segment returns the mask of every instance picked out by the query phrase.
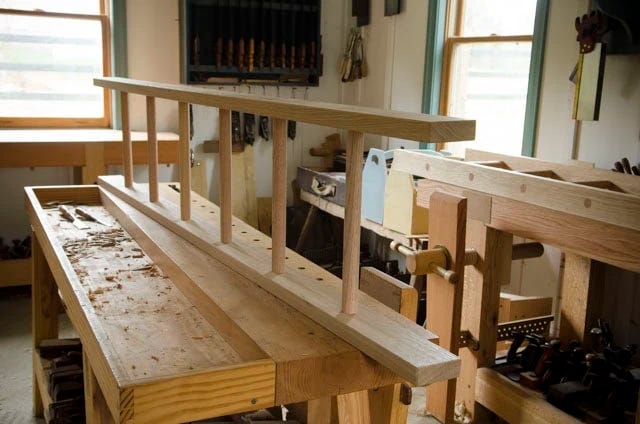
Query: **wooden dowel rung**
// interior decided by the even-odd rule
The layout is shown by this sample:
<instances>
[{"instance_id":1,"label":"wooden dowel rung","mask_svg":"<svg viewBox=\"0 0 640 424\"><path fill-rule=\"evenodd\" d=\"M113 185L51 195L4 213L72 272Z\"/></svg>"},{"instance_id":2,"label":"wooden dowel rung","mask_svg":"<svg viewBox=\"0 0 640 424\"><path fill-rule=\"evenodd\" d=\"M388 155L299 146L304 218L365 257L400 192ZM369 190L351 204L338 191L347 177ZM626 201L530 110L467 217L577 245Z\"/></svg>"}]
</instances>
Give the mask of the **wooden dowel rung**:
<instances>
[{"instance_id":1,"label":"wooden dowel rung","mask_svg":"<svg viewBox=\"0 0 640 424\"><path fill-rule=\"evenodd\" d=\"M512 248L512 260L526 259L539 257L544 254L544 247L542 243L536 242L530 242L526 243L514 244Z\"/></svg>"},{"instance_id":2,"label":"wooden dowel rung","mask_svg":"<svg viewBox=\"0 0 640 424\"><path fill-rule=\"evenodd\" d=\"M179 102L179 163L180 185L180 196L181 202L180 207L182 220L189 220L191 216L191 188L190 148L189 129L190 124L189 119L189 104L184 102Z\"/></svg>"},{"instance_id":3,"label":"wooden dowel rung","mask_svg":"<svg viewBox=\"0 0 640 424\"><path fill-rule=\"evenodd\" d=\"M286 247L286 207L287 179L286 158L287 154L286 145L287 136L286 131L286 121L282 119L273 119L272 127L273 137L273 181L272 204L272 271L279 274L283 273L285 269Z\"/></svg>"},{"instance_id":4,"label":"wooden dowel rung","mask_svg":"<svg viewBox=\"0 0 640 424\"><path fill-rule=\"evenodd\" d=\"M342 312L346 314L355 314L357 310L360 254L361 216L362 170L362 165L364 142L364 136L363 132L349 131L347 143L346 176L346 191L343 248Z\"/></svg>"},{"instance_id":5,"label":"wooden dowel rung","mask_svg":"<svg viewBox=\"0 0 640 424\"><path fill-rule=\"evenodd\" d=\"M148 163L149 193L149 200L155 203L158 199L158 148L156 128L156 115L155 98L147 95L146 100L147 124Z\"/></svg>"},{"instance_id":6,"label":"wooden dowel rung","mask_svg":"<svg viewBox=\"0 0 640 424\"><path fill-rule=\"evenodd\" d=\"M227 243L231 242L232 236L232 217L231 170L232 150L231 127L231 110L219 109L219 192L220 198L219 203L220 211L221 243Z\"/></svg>"},{"instance_id":7,"label":"wooden dowel rung","mask_svg":"<svg viewBox=\"0 0 640 424\"><path fill-rule=\"evenodd\" d=\"M123 166L123 170L125 183L125 187L132 187L133 183L133 161L130 126L129 115L129 109L128 92L120 92L121 106L121 120L123 143L122 148Z\"/></svg>"}]
</instances>

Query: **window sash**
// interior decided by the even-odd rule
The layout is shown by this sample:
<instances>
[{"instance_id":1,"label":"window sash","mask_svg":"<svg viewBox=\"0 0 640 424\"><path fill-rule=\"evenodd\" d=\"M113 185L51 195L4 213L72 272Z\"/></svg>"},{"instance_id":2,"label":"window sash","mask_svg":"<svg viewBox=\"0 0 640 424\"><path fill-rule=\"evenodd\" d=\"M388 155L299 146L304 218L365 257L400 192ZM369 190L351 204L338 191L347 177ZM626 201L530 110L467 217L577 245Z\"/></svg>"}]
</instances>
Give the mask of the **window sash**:
<instances>
[{"instance_id":1,"label":"window sash","mask_svg":"<svg viewBox=\"0 0 640 424\"><path fill-rule=\"evenodd\" d=\"M72 117L0 117L0 127L14 127L18 128L27 127L111 127L111 90L103 89L103 113L102 117L94 118ZM102 34L102 65L103 76L110 76L111 70L110 38L111 40L109 16L104 13L106 9L104 2L101 2L101 9L103 13L99 15L36 11L0 8L0 15L15 15L72 19L100 22Z\"/></svg>"}]
</instances>

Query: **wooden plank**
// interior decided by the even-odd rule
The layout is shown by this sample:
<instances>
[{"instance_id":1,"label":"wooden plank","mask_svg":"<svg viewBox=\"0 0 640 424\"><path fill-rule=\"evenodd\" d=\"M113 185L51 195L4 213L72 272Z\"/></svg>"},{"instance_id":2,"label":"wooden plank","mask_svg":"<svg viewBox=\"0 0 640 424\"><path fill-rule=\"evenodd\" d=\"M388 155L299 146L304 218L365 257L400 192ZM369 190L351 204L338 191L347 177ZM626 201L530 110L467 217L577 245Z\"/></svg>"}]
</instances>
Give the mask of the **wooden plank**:
<instances>
[{"instance_id":1,"label":"wooden plank","mask_svg":"<svg viewBox=\"0 0 640 424\"><path fill-rule=\"evenodd\" d=\"M231 110L314 124L324 126L419 141L435 141L442 142L471 140L475 138L475 121L441 116L385 110L347 105L305 101L293 99L274 98L219 90L211 90L199 87L160 83L113 77L111 78L94 78L94 85L126 92Z\"/></svg>"},{"instance_id":2,"label":"wooden plank","mask_svg":"<svg viewBox=\"0 0 640 424\"><path fill-rule=\"evenodd\" d=\"M18 259L0 260L0 287L5 287L27 285L31 285L31 260L28 258L24 259Z\"/></svg>"},{"instance_id":3,"label":"wooden plank","mask_svg":"<svg viewBox=\"0 0 640 424\"><path fill-rule=\"evenodd\" d=\"M362 162L364 142L364 133L350 131L348 135L347 146L345 213L344 224L343 247L342 276L342 312L351 315L357 313L358 298L361 228L360 230L362 193Z\"/></svg>"},{"instance_id":4,"label":"wooden plank","mask_svg":"<svg viewBox=\"0 0 640 424\"><path fill-rule=\"evenodd\" d=\"M232 235L231 224L232 226L232 198L231 175L232 146L231 131L231 111L227 109L219 109L219 136L220 140L219 145L219 195L221 239L221 243L230 243Z\"/></svg>"},{"instance_id":5,"label":"wooden plank","mask_svg":"<svg viewBox=\"0 0 640 424\"><path fill-rule=\"evenodd\" d=\"M148 168L149 190L149 201L158 201L158 144L156 130L156 115L155 98L151 97L146 97L146 103L148 144Z\"/></svg>"},{"instance_id":6,"label":"wooden plank","mask_svg":"<svg viewBox=\"0 0 640 424\"><path fill-rule=\"evenodd\" d=\"M397 169L435 181L521 202L531 205L543 207L552 211L566 213L635 231L640 231L640 196L622 193L529 175L506 170L400 150L395 153L392 169Z\"/></svg>"},{"instance_id":7,"label":"wooden plank","mask_svg":"<svg viewBox=\"0 0 640 424\"><path fill-rule=\"evenodd\" d=\"M586 257L570 253L565 253L565 259L562 286L562 292L560 301L561 307L560 327L559 338L564 344L572 340L588 340L590 329L597 325L597 319L602 316L602 300L605 293L604 288L604 264L598 262Z\"/></svg>"},{"instance_id":8,"label":"wooden plank","mask_svg":"<svg viewBox=\"0 0 640 424\"><path fill-rule=\"evenodd\" d=\"M403 384L399 383L394 385L369 390L369 399L371 422L373 424L406 424L408 416L408 406L401 402L400 399Z\"/></svg>"},{"instance_id":9,"label":"wooden plank","mask_svg":"<svg viewBox=\"0 0 640 424\"><path fill-rule=\"evenodd\" d=\"M440 346L457 355L460 335L462 300L463 302L463 285L465 268L464 264L467 202L465 198L442 193L434 193L431 197L429 213L430 231L430 246L443 246L448 250L451 260L450 269L458 274L459 283L453 284L436 274L429 274L427 278L427 309L426 328L440 337ZM439 421L448 423L453 421L456 386L456 379L436 383L427 387L427 408Z\"/></svg>"},{"instance_id":10,"label":"wooden plank","mask_svg":"<svg viewBox=\"0 0 640 424\"><path fill-rule=\"evenodd\" d=\"M273 119L272 123L273 139L273 151L272 155L273 163L273 178L272 185L273 189L272 200L272 223L271 227L272 247L272 271L277 274L281 274L285 271L286 229L287 171L286 167L287 149L286 142L287 138L286 131L286 121L281 119Z\"/></svg>"},{"instance_id":11,"label":"wooden plank","mask_svg":"<svg viewBox=\"0 0 640 424\"><path fill-rule=\"evenodd\" d=\"M258 224L258 228L264 235L271 236L272 209L272 198L266 197L257 198Z\"/></svg>"},{"instance_id":12,"label":"wooden plank","mask_svg":"<svg viewBox=\"0 0 640 424\"><path fill-rule=\"evenodd\" d=\"M245 190L246 214L245 221L255 228L258 228L258 212L255 186L254 159L254 149L253 145L244 145L244 151L239 155L243 157L243 166Z\"/></svg>"},{"instance_id":13,"label":"wooden plank","mask_svg":"<svg viewBox=\"0 0 640 424\"><path fill-rule=\"evenodd\" d=\"M379 270L372 267L362 267L360 274L360 290L370 296L377 300L386 306L413 321L416 321L418 301L418 294L416 289Z\"/></svg>"},{"instance_id":14,"label":"wooden plank","mask_svg":"<svg viewBox=\"0 0 640 424\"><path fill-rule=\"evenodd\" d=\"M315 399L304 402L288 405L289 412L288 419L292 418L303 424L336 424L336 420L332 420L332 399L328 397Z\"/></svg>"},{"instance_id":15,"label":"wooden plank","mask_svg":"<svg viewBox=\"0 0 640 424\"><path fill-rule=\"evenodd\" d=\"M131 187L133 183L133 169L131 133L130 126L128 93L124 92L120 92L121 108L122 141L122 164L126 187Z\"/></svg>"},{"instance_id":16,"label":"wooden plank","mask_svg":"<svg viewBox=\"0 0 640 424\"><path fill-rule=\"evenodd\" d=\"M309 277L303 270L288 268L283 275L272 275L269 250L256 250L250 240L242 240L224 245L218 243L217 236L219 229L215 224L198 219L190 222L176 221L178 209L174 203L164 201L161 205L147 202L143 197L144 192L139 185L133 190L124 188L121 177L107 176L100 179L101 186L190 242L202 249L211 256L225 263L239 273L330 330L413 384L420 385L456 377L459 369L459 361L455 356L427 341L432 335L407 319L395 313L362 293L359 297L359 314L349 317L341 313L338 299L340 291L339 280L327 273L317 279ZM287 255L292 257L295 253L287 249Z\"/></svg>"},{"instance_id":17,"label":"wooden plank","mask_svg":"<svg viewBox=\"0 0 640 424\"><path fill-rule=\"evenodd\" d=\"M511 381L490 368L483 368L478 370L478 377L476 387L476 397L477 401L510 423L535 424L553 424L580 423L581 421L558 409L544 399L543 395Z\"/></svg>"},{"instance_id":18,"label":"wooden plank","mask_svg":"<svg viewBox=\"0 0 640 424\"><path fill-rule=\"evenodd\" d=\"M593 163L586 167L584 163L581 164L574 161L566 164L519 156L511 156L471 149L466 149L465 160L472 161L478 161L491 160L504 161L512 170L525 171L553 170L559 177L566 181L577 182L595 180L604 180L609 181L621 188L626 192L640 197L640 181L632 175L613 172L609 170L599 169L593 168Z\"/></svg>"},{"instance_id":19,"label":"wooden plank","mask_svg":"<svg viewBox=\"0 0 640 424\"><path fill-rule=\"evenodd\" d=\"M640 231L631 230L618 226L580 217L572 214L559 212L538 206L497 196L491 196L491 226L520 237L555 246L564 250L588 257L635 272L640 272ZM423 180L418 183L418 203L428 208L429 197L435 190L439 190L461 195L465 192L471 192L452 185ZM592 241L598 239L598 244Z\"/></svg>"},{"instance_id":20,"label":"wooden plank","mask_svg":"<svg viewBox=\"0 0 640 424\"><path fill-rule=\"evenodd\" d=\"M32 335L34 359L33 384L33 392L34 414L38 416L43 416L43 408L47 402L42 401L48 396L47 385L41 381L45 374L37 376L39 357L36 351L43 339L58 338L58 312L60 308L57 287L36 233L32 232L31 238L32 242L32 256L31 260L32 268Z\"/></svg>"},{"instance_id":21,"label":"wooden plank","mask_svg":"<svg viewBox=\"0 0 640 424\"><path fill-rule=\"evenodd\" d=\"M322 327L229 268L124 202L107 193L103 193L105 204L117 219L129 229L137 241L188 298L203 316L209 316L218 323L217 328L228 328L227 334L235 340L235 350L244 350L243 357L251 357L251 344L271 358L276 364L276 404L284 404L392 384L400 379L395 375ZM254 248L265 250L271 246L271 240L238 219L234 218L234 238L249 240ZM304 258L289 253L289 264L305 270L316 279L330 274L314 266ZM194 214L204 219L219 213L219 208L204 199L194 196ZM178 201L178 193L161 184L162 199ZM250 344L238 331L230 332L232 323L220 324L233 319L239 331L255 342ZM216 275L216 284L212 284L211 275Z\"/></svg>"},{"instance_id":22,"label":"wooden plank","mask_svg":"<svg viewBox=\"0 0 640 424\"><path fill-rule=\"evenodd\" d=\"M122 417L131 417L136 423L179 422L187 422L265 408L275 405L275 364L270 360L262 360L207 372L196 373L175 379L157 381L122 389L122 397L130 397L131 402L123 406Z\"/></svg>"},{"instance_id":23,"label":"wooden plank","mask_svg":"<svg viewBox=\"0 0 640 424\"><path fill-rule=\"evenodd\" d=\"M495 359L497 336L496 327L498 323L499 309L499 295L501 286L509 283L511 271L511 257L513 238L511 234L488 227L483 221L469 220L467 226L466 247L475 249L480 257L475 265L466 269L461 325L462 330L468 330L475 339L480 341L480 345L477 351L467 348L461 350L462 367L457 387L456 400L464 402L465 409L475 418L476 373L479 368L493 365Z\"/></svg>"},{"instance_id":24,"label":"wooden plank","mask_svg":"<svg viewBox=\"0 0 640 424\"><path fill-rule=\"evenodd\" d=\"M86 422L94 424L106 424L114 422L108 409L105 404L104 396L100 388L95 375L90 364L90 359L84 351L83 353L83 372Z\"/></svg>"},{"instance_id":25,"label":"wooden plank","mask_svg":"<svg viewBox=\"0 0 640 424\"><path fill-rule=\"evenodd\" d=\"M189 130L190 126L189 115L189 103L180 102L179 105L179 129L180 135L179 158L179 164L180 184L183 189L180 193L181 197L180 208L180 218L185 221L190 219L191 215L191 175L190 152L190 137Z\"/></svg>"},{"instance_id":26,"label":"wooden plank","mask_svg":"<svg viewBox=\"0 0 640 424\"><path fill-rule=\"evenodd\" d=\"M34 399L34 416L44 418L47 424L50 420L49 406L52 402L48 389L48 379L49 361L41 359L37 351L35 349L32 353L33 361L33 382L32 380Z\"/></svg>"}]
</instances>

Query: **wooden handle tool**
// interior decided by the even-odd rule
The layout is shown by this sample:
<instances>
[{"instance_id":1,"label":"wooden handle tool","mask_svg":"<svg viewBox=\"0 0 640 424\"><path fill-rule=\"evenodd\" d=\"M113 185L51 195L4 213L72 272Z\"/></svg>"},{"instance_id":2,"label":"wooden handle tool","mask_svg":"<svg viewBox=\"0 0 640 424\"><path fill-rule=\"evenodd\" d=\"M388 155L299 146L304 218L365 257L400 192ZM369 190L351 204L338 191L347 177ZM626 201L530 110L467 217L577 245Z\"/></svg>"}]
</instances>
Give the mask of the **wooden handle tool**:
<instances>
[{"instance_id":1,"label":"wooden handle tool","mask_svg":"<svg viewBox=\"0 0 640 424\"><path fill-rule=\"evenodd\" d=\"M90 227L79 220L78 220L68 207L61 204L58 208L61 214L61 216L70 222L79 229L89 229Z\"/></svg>"},{"instance_id":2,"label":"wooden handle tool","mask_svg":"<svg viewBox=\"0 0 640 424\"><path fill-rule=\"evenodd\" d=\"M80 208L76 208L75 211L77 214L87 220L99 223L100 224L105 226L109 226L111 225L107 223L98 218L94 215L85 210Z\"/></svg>"}]
</instances>

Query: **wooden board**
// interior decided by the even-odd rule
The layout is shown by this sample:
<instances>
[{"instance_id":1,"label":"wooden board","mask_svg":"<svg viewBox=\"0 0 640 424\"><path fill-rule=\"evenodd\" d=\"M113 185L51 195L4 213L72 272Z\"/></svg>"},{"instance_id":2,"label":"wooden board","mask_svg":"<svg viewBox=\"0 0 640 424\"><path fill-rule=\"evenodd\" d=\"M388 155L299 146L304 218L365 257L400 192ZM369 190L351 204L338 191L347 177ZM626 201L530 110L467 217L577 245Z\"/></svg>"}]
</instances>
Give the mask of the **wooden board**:
<instances>
[{"instance_id":1,"label":"wooden board","mask_svg":"<svg viewBox=\"0 0 640 424\"><path fill-rule=\"evenodd\" d=\"M534 240L620 267L631 271L640 272L640 231L631 230L618 226L580 217L570 213L554 211L547 208L498 196L491 196L490 225L495 228L523 238ZM440 190L462 195L472 193L482 196L482 193L474 192L450 185L425 180L418 182L418 203L428 208L428 199L433 191Z\"/></svg>"},{"instance_id":2,"label":"wooden board","mask_svg":"<svg viewBox=\"0 0 640 424\"><path fill-rule=\"evenodd\" d=\"M613 172L609 170L599 169L594 168L593 165L587 166L583 163L577 163L573 161L569 163L562 163L546 161L534 158L518 156L512 156L471 149L466 149L465 156L465 160L470 161L500 161L506 164L512 170L525 172L550 170L554 172L558 177L565 181L572 182L581 182L598 180L603 181L608 181L621 188L624 192L640 196L640 180L634 176L622 173Z\"/></svg>"},{"instance_id":3,"label":"wooden board","mask_svg":"<svg viewBox=\"0 0 640 424\"><path fill-rule=\"evenodd\" d=\"M372 267L362 267L360 277L360 290L379 301L388 307L413 321L416 321L418 301L418 294L416 289L377 269Z\"/></svg>"},{"instance_id":4,"label":"wooden board","mask_svg":"<svg viewBox=\"0 0 640 424\"><path fill-rule=\"evenodd\" d=\"M558 409L546 401L541 393L526 388L509 380L492 369L484 368L478 370L476 389L476 401L493 411L502 418L511 423L532 424L555 424L580 423L581 421Z\"/></svg>"},{"instance_id":5,"label":"wooden board","mask_svg":"<svg viewBox=\"0 0 640 424\"><path fill-rule=\"evenodd\" d=\"M350 317L340 313L340 280L322 269L305 261L307 267L319 276L311 279L307 273L288 264L284 274L275 276L271 272L271 259L268 249L256 249L251 240L238 240L222 246L219 242L219 227L209 214L195 213L200 208L195 208L193 220L179 223L175 219L179 213L176 204L165 195L161 195L161 201L153 204L147 203L144 185L137 184L131 189L124 188L122 177L105 176L100 179L100 186L116 195L155 220L232 268L347 341L400 376L417 385L455 378L459 370L459 361L454 355L428 341L433 336L406 318L389 310L364 294L359 295L358 314ZM297 254L287 249L288 257L300 258Z\"/></svg>"},{"instance_id":6,"label":"wooden board","mask_svg":"<svg viewBox=\"0 0 640 424\"><path fill-rule=\"evenodd\" d=\"M256 285L124 202L107 193L102 193L105 204L125 227L130 229L135 238L199 311L203 316L215 314L215 319L220 322L230 319L276 363L276 404L282 404L350 392L376 386L382 386L397 381L397 376L361 353L356 349ZM265 249L269 244L269 239L247 225L236 220L234 226L234 238L244 238L250 240L257 246ZM198 196L194 196L194 210L215 218L219 212L215 205ZM160 194L166 197L171 191L165 184ZM303 259L295 263L303 268L308 262ZM217 277L212 285L211 274Z\"/></svg>"},{"instance_id":7,"label":"wooden board","mask_svg":"<svg viewBox=\"0 0 640 424\"><path fill-rule=\"evenodd\" d=\"M529 296L523 296L506 293L500 293L499 309L498 322L505 322L518 320L548 315L552 315L552 308L553 298L549 297Z\"/></svg>"},{"instance_id":8,"label":"wooden board","mask_svg":"<svg viewBox=\"0 0 640 424\"><path fill-rule=\"evenodd\" d=\"M94 78L94 85L126 92L237 111L336 128L421 141L445 142L471 140L475 138L475 121L448 117L377 109L364 107L289 99L275 98L183 85L159 83L122 78Z\"/></svg>"},{"instance_id":9,"label":"wooden board","mask_svg":"<svg viewBox=\"0 0 640 424\"><path fill-rule=\"evenodd\" d=\"M416 204L417 196L413 176L407 173L395 170L390 170L388 175L384 193L384 218L383 223L386 228L405 234L429 233L429 210Z\"/></svg>"}]
</instances>

